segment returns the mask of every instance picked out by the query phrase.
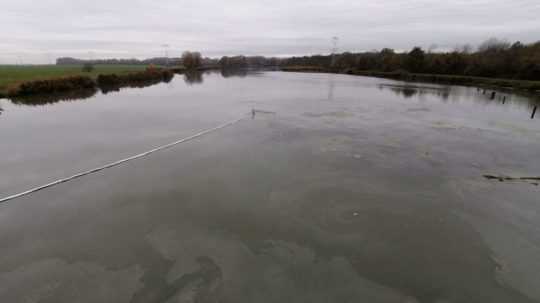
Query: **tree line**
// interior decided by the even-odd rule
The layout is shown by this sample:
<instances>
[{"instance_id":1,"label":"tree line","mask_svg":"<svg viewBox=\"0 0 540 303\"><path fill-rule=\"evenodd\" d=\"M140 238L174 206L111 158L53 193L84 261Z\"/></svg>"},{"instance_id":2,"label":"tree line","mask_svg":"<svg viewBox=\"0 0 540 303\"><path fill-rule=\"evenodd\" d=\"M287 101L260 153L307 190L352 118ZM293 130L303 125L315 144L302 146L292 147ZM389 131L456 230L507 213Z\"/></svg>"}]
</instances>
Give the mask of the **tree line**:
<instances>
[{"instance_id":1,"label":"tree line","mask_svg":"<svg viewBox=\"0 0 540 303\"><path fill-rule=\"evenodd\" d=\"M142 60L131 58L133 59L93 59L91 60L74 58L70 57L61 57L56 60L56 65L82 65L86 64L101 65L158 65L162 66L169 65L175 65L181 62L181 58L169 58L161 57L151 58Z\"/></svg>"},{"instance_id":2,"label":"tree line","mask_svg":"<svg viewBox=\"0 0 540 303\"><path fill-rule=\"evenodd\" d=\"M141 60L133 58L131 59L115 59L117 58L109 59L81 59L69 57L61 57L56 60L56 65L133 65L144 65L167 66L177 66L184 65L187 69L196 68L205 65L217 64L218 60L209 58L203 58L199 52L185 51L180 58L174 57L169 58L165 57L158 57Z\"/></svg>"},{"instance_id":3,"label":"tree line","mask_svg":"<svg viewBox=\"0 0 540 303\"><path fill-rule=\"evenodd\" d=\"M341 71L353 70L360 71L379 71L384 72L405 71L413 73L441 74L467 76L490 77L526 80L540 80L540 42L525 44L519 42L511 43L493 38L484 42L473 52L470 47L464 47L448 52L432 52L426 51L420 47L415 47L411 51L399 53L387 47L379 51L356 53L346 53L331 55L319 55L287 58L281 61L281 66L309 66L323 68L328 70Z\"/></svg>"},{"instance_id":4,"label":"tree line","mask_svg":"<svg viewBox=\"0 0 540 303\"><path fill-rule=\"evenodd\" d=\"M69 57L63 57L56 60L56 65L143 65L170 66L178 66L182 65L188 69L192 69L202 67L240 68L259 68L273 66L277 66L281 63L281 59L275 58L268 58L261 56L225 56L219 59L207 58L203 58L199 52L187 51L183 53L181 58L170 58L160 57L141 60L137 59L102 59L92 60L80 59Z\"/></svg>"},{"instance_id":5,"label":"tree line","mask_svg":"<svg viewBox=\"0 0 540 303\"><path fill-rule=\"evenodd\" d=\"M377 72L404 72L443 75L449 75L500 78L524 80L540 80L540 42L525 44L518 42L512 43L502 40L491 38L483 43L475 50L467 46L447 52L437 52L427 51L419 47L415 47L409 52L398 52L389 48L375 51L356 53L347 52L339 54L281 58L271 58L260 56L225 56L219 59L203 58L199 52L184 52L182 58L154 58L143 60L129 59L84 60L66 57L57 59L57 65L70 64L108 64L177 66L184 65L188 70L200 68L220 68L225 69L278 67L304 67L336 72L372 71Z\"/></svg>"},{"instance_id":6,"label":"tree line","mask_svg":"<svg viewBox=\"0 0 540 303\"><path fill-rule=\"evenodd\" d=\"M220 59L218 63L221 68L256 68L275 67L280 65L281 60L277 58L269 58L262 56L245 56L239 55L241 56L225 56Z\"/></svg>"}]
</instances>

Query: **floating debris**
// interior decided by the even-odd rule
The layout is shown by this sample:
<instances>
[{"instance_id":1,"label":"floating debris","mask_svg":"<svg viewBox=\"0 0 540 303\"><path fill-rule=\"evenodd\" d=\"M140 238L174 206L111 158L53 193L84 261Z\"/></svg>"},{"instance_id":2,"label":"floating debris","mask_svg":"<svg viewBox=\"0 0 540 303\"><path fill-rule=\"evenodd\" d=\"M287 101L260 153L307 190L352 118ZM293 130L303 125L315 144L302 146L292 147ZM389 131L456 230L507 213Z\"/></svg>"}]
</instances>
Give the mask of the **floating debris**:
<instances>
[{"instance_id":1,"label":"floating debris","mask_svg":"<svg viewBox=\"0 0 540 303\"><path fill-rule=\"evenodd\" d=\"M262 114L275 115L276 113L277 112L268 111L253 109L252 108L251 114L251 118L253 119L255 118L257 114Z\"/></svg>"},{"instance_id":2,"label":"floating debris","mask_svg":"<svg viewBox=\"0 0 540 303\"><path fill-rule=\"evenodd\" d=\"M379 87L399 88L417 89L436 90L447 90L450 88L446 87L437 86L419 85L409 85L389 84L380 84Z\"/></svg>"},{"instance_id":3,"label":"floating debris","mask_svg":"<svg viewBox=\"0 0 540 303\"><path fill-rule=\"evenodd\" d=\"M432 111L428 108L424 107L421 107L417 108L410 108L406 110L409 112L428 112Z\"/></svg>"},{"instance_id":4,"label":"floating debris","mask_svg":"<svg viewBox=\"0 0 540 303\"><path fill-rule=\"evenodd\" d=\"M509 182L514 181L518 181L527 182L531 184L532 185L538 186L539 185L540 177L515 177L500 175L484 175L484 179L485 178L489 180L496 180L500 182L504 182L509 181Z\"/></svg>"},{"instance_id":5,"label":"floating debris","mask_svg":"<svg viewBox=\"0 0 540 303\"><path fill-rule=\"evenodd\" d=\"M314 118L322 118L326 117L341 118L345 118L352 117L355 115L354 114L349 112L343 111L337 111L335 112L313 113L304 113L303 115L307 117Z\"/></svg>"},{"instance_id":6,"label":"floating debris","mask_svg":"<svg viewBox=\"0 0 540 303\"><path fill-rule=\"evenodd\" d=\"M268 111L262 110L254 109L251 111L255 113L268 114L275 114L277 113L272 111Z\"/></svg>"}]
</instances>

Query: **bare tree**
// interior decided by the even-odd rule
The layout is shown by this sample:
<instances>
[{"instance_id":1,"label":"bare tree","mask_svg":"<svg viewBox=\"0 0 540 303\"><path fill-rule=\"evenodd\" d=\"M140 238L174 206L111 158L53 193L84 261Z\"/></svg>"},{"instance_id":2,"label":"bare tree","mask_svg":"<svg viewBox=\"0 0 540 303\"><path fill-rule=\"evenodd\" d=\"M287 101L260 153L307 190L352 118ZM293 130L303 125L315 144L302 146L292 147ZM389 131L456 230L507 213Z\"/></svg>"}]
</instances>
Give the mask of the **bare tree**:
<instances>
[{"instance_id":1,"label":"bare tree","mask_svg":"<svg viewBox=\"0 0 540 303\"><path fill-rule=\"evenodd\" d=\"M502 51L506 50L510 48L510 44L508 41L495 38L490 38L482 43L478 48L479 52L496 51Z\"/></svg>"},{"instance_id":2,"label":"bare tree","mask_svg":"<svg viewBox=\"0 0 540 303\"><path fill-rule=\"evenodd\" d=\"M183 53L182 58L182 63L186 69L191 70L197 69L197 68L201 66L202 62L202 57L200 53L196 52L187 51Z\"/></svg>"}]
</instances>

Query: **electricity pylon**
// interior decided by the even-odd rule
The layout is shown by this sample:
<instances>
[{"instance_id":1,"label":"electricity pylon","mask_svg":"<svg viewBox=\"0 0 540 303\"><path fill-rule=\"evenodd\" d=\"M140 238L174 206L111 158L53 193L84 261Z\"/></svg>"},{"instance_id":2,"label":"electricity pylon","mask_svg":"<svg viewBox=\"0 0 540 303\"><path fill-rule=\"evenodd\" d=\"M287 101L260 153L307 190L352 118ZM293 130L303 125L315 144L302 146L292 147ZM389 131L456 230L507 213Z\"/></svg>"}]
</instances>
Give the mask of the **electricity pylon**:
<instances>
[{"instance_id":1,"label":"electricity pylon","mask_svg":"<svg viewBox=\"0 0 540 303\"><path fill-rule=\"evenodd\" d=\"M333 37L332 38L332 48L331 52L332 56L331 67L334 67L336 63L336 56L339 51L338 45L339 41L339 37L335 36Z\"/></svg>"}]
</instances>

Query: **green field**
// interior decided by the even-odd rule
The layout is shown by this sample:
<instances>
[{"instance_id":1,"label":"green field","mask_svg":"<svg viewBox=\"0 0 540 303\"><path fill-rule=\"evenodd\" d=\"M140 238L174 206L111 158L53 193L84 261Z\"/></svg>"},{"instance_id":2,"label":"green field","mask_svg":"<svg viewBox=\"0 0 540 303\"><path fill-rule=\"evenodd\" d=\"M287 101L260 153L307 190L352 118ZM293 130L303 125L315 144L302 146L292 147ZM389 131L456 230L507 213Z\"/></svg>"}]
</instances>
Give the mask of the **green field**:
<instances>
[{"instance_id":1,"label":"green field","mask_svg":"<svg viewBox=\"0 0 540 303\"><path fill-rule=\"evenodd\" d=\"M0 95L5 94L8 88L22 82L55 78L70 76L81 75L96 77L100 74L121 74L145 70L147 66L143 65L95 65L93 72L82 72L82 65L40 65L26 66L4 65L0 65Z\"/></svg>"}]
</instances>

